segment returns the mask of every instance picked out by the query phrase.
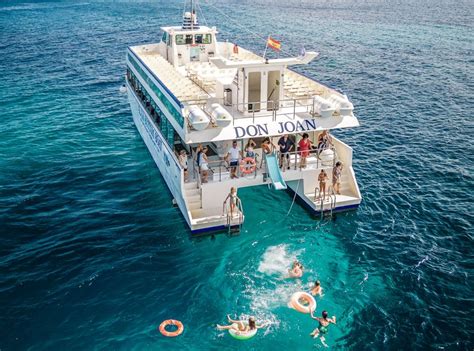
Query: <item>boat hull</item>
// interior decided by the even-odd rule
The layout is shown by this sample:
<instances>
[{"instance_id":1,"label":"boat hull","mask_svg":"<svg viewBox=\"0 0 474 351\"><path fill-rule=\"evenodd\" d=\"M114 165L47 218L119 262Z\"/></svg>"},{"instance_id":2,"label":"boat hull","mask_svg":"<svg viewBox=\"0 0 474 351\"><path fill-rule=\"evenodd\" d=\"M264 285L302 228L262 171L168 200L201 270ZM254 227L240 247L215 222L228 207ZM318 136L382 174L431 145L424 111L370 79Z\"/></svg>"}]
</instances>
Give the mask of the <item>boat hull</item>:
<instances>
[{"instance_id":1,"label":"boat hull","mask_svg":"<svg viewBox=\"0 0 474 351\"><path fill-rule=\"evenodd\" d=\"M181 211L189 227L191 228L190 221L183 195L182 182L182 174L181 169L161 132L156 128L149 115L131 88L127 83L127 89L128 97L135 125L141 136L171 193L175 200L178 207Z\"/></svg>"}]
</instances>

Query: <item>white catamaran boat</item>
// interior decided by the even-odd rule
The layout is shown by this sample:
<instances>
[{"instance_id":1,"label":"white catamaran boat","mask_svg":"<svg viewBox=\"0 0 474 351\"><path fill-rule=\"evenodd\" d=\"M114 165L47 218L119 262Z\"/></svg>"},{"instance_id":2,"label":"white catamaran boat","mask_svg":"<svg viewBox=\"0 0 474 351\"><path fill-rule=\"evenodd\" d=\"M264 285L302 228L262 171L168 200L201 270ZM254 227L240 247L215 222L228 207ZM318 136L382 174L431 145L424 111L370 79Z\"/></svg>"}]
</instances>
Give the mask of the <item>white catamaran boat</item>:
<instances>
[{"instance_id":1,"label":"white catamaran boat","mask_svg":"<svg viewBox=\"0 0 474 351\"><path fill-rule=\"evenodd\" d=\"M267 59L229 42L218 42L216 27L199 26L195 6L192 1L189 11L184 13L182 26L162 27L162 40L158 43L129 47L126 56L127 65L126 86L135 124L193 234L222 230L239 230L245 218L241 200L230 212L230 200L224 203L232 187L239 188L264 185L277 190L286 189L311 212L318 215L357 208L361 201L361 196L352 166L352 148L336 138L329 136L325 131L359 126L352 104L345 95L291 69L291 66L307 64L318 56L316 52L303 52L297 57ZM280 43L268 37L267 48L280 49ZM328 177L322 176L325 189L320 189L319 177L323 169ZM333 176L340 185L333 186ZM302 143L302 134L308 134ZM284 142L279 138L288 135ZM205 155L201 150L206 147Z\"/></svg>"}]
</instances>

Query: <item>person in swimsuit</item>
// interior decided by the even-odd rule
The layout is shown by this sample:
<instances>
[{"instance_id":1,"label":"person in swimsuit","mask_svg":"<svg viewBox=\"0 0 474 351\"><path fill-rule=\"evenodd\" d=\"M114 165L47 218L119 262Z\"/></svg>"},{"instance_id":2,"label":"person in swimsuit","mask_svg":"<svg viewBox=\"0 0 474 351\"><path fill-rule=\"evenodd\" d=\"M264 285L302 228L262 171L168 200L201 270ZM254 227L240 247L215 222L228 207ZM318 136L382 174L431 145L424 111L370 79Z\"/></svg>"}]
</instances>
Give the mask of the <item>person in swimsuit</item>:
<instances>
[{"instance_id":1,"label":"person in swimsuit","mask_svg":"<svg viewBox=\"0 0 474 351\"><path fill-rule=\"evenodd\" d=\"M208 170L209 172L208 159L206 153L208 149L206 148L208 147L204 147L199 157L199 166L201 173L201 179L202 183L207 183L208 181Z\"/></svg>"},{"instance_id":2,"label":"person in swimsuit","mask_svg":"<svg viewBox=\"0 0 474 351\"><path fill-rule=\"evenodd\" d=\"M310 334L313 338L320 338L322 344L326 347L328 347L328 346L325 342L325 336L323 335L327 334L329 325L331 323L336 324L336 318L334 315L332 318L328 318L328 314L327 310L322 312L322 317L318 317L314 316L314 310L311 310L311 317L319 322L319 326Z\"/></svg>"},{"instance_id":3,"label":"person in swimsuit","mask_svg":"<svg viewBox=\"0 0 474 351\"><path fill-rule=\"evenodd\" d=\"M231 187L230 193L229 193L224 201L223 206L225 207L226 204L229 199L230 203L230 207L231 217L233 217L233 213L238 204L240 200L237 195L237 191L235 187Z\"/></svg>"},{"instance_id":4,"label":"person in swimsuit","mask_svg":"<svg viewBox=\"0 0 474 351\"><path fill-rule=\"evenodd\" d=\"M321 297L323 296L322 291L323 290L320 284L320 282L318 279L314 284L313 288L311 289L311 293L314 297L315 296L319 295Z\"/></svg>"},{"instance_id":5,"label":"person in swimsuit","mask_svg":"<svg viewBox=\"0 0 474 351\"><path fill-rule=\"evenodd\" d=\"M326 196L326 183L328 179L329 179L327 174L324 169L322 169L318 177L319 185L319 198L321 198L321 194L323 195L322 198L324 200Z\"/></svg>"},{"instance_id":6,"label":"person in swimsuit","mask_svg":"<svg viewBox=\"0 0 474 351\"><path fill-rule=\"evenodd\" d=\"M309 151L311 148L312 143L309 139L309 135L305 132L302 137L304 137L299 141L298 145L299 147L301 160L300 161L300 169L305 168L306 166L306 159L309 155Z\"/></svg>"},{"instance_id":7,"label":"person in swimsuit","mask_svg":"<svg viewBox=\"0 0 474 351\"><path fill-rule=\"evenodd\" d=\"M275 147L271 141L270 138L266 137L263 141L261 147L264 154L267 155L271 154L273 150ZM265 158L266 157L262 157L262 162L261 160L260 168L262 168Z\"/></svg>"},{"instance_id":8,"label":"person in swimsuit","mask_svg":"<svg viewBox=\"0 0 474 351\"><path fill-rule=\"evenodd\" d=\"M293 262L292 268L288 270L290 279L291 278L301 278L303 274L303 265L297 260Z\"/></svg>"},{"instance_id":9,"label":"person in swimsuit","mask_svg":"<svg viewBox=\"0 0 474 351\"><path fill-rule=\"evenodd\" d=\"M343 167L342 162L338 161L333 169L332 182L333 180L333 188L336 193L336 194L340 195L340 186L342 174Z\"/></svg>"},{"instance_id":10,"label":"person in swimsuit","mask_svg":"<svg viewBox=\"0 0 474 351\"><path fill-rule=\"evenodd\" d=\"M256 145L256 143L252 140L254 139L249 139L248 143L246 145L245 149L244 149L246 157L250 157L254 159L255 159L256 155L254 149Z\"/></svg>"},{"instance_id":11,"label":"person in swimsuit","mask_svg":"<svg viewBox=\"0 0 474 351\"><path fill-rule=\"evenodd\" d=\"M180 151L179 158L179 163L183 169L184 173L184 181L187 182L188 178L188 160L187 155L185 150L184 149Z\"/></svg>"},{"instance_id":12,"label":"person in swimsuit","mask_svg":"<svg viewBox=\"0 0 474 351\"><path fill-rule=\"evenodd\" d=\"M269 323L266 322L260 325L257 325L254 317L249 317L247 324L245 321L241 320L235 320L231 319L229 315L227 315L228 321L231 325L221 325L217 324L217 328L220 330L227 330L231 329L237 331L241 333L248 333L248 332L256 329L260 329L266 327Z\"/></svg>"}]
</instances>

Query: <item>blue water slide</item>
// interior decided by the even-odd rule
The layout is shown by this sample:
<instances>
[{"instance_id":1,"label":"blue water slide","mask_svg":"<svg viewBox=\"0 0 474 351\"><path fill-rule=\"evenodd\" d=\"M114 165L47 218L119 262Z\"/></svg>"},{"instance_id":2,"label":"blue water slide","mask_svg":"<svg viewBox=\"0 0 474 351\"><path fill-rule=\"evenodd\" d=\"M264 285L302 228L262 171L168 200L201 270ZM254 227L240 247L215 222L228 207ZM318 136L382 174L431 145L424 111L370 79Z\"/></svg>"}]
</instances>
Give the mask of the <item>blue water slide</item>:
<instances>
[{"instance_id":1,"label":"blue water slide","mask_svg":"<svg viewBox=\"0 0 474 351\"><path fill-rule=\"evenodd\" d=\"M287 186L283 178L283 176L279 166L277 157L275 153L265 155L266 165L268 170L268 174L271 180L273 185L276 190L280 190L287 189Z\"/></svg>"}]
</instances>

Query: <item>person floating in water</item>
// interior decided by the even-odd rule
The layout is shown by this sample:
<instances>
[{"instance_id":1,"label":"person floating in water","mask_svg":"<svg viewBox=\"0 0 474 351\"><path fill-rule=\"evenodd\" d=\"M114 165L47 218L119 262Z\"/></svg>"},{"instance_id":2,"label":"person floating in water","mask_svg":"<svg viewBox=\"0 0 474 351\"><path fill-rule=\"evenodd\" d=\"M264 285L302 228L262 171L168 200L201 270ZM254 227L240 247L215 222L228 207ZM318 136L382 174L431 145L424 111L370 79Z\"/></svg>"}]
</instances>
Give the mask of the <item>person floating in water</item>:
<instances>
[{"instance_id":1,"label":"person floating in water","mask_svg":"<svg viewBox=\"0 0 474 351\"><path fill-rule=\"evenodd\" d=\"M318 295L322 297L323 295L322 290L323 290L320 284L320 282L318 279L314 284L313 288L311 289L311 293L313 296L317 296Z\"/></svg>"},{"instance_id":2,"label":"person floating in water","mask_svg":"<svg viewBox=\"0 0 474 351\"><path fill-rule=\"evenodd\" d=\"M290 278L298 278L302 277L304 268L303 269L303 265L297 260L293 262L292 268L288 270Z\"/></svg>"},{"instance_id":3,"label":"person floating in water","mask_svg":"<svg viewBox=\"0 0 474 351\"><path fill-rule=\"evenodd\" d=\"M322 317L318 317L314 316L314 310L311 310L311 317L319 322L319 326L315 329L313 331L310 335L314 338L320 338L322 344L326 347L328 347L328 346L325 342L325 334L327 334L329 325L331 323L336 324L336 318L334 315L332 318L328 318L328 312L324 310L322 313Z\"/></svg>"},{"instance_id":4,"label":"person floating in water","mask_svg":"<svg viewBox=\"0 0 474 351\"><path fill-rule=\"evenodd\" d=\"M230 315L227 315L228 321L231 325L221 325L217 324L217 329L222 330L232 330L237 331L241 333L247 333L251 331L256 329L260 329L266 327L270 323L266 322L260 325L257 325L257 324L254 317L249 317L248 322L241 320L234 320L230 318Z\"/></svg>"}]
</instances>

